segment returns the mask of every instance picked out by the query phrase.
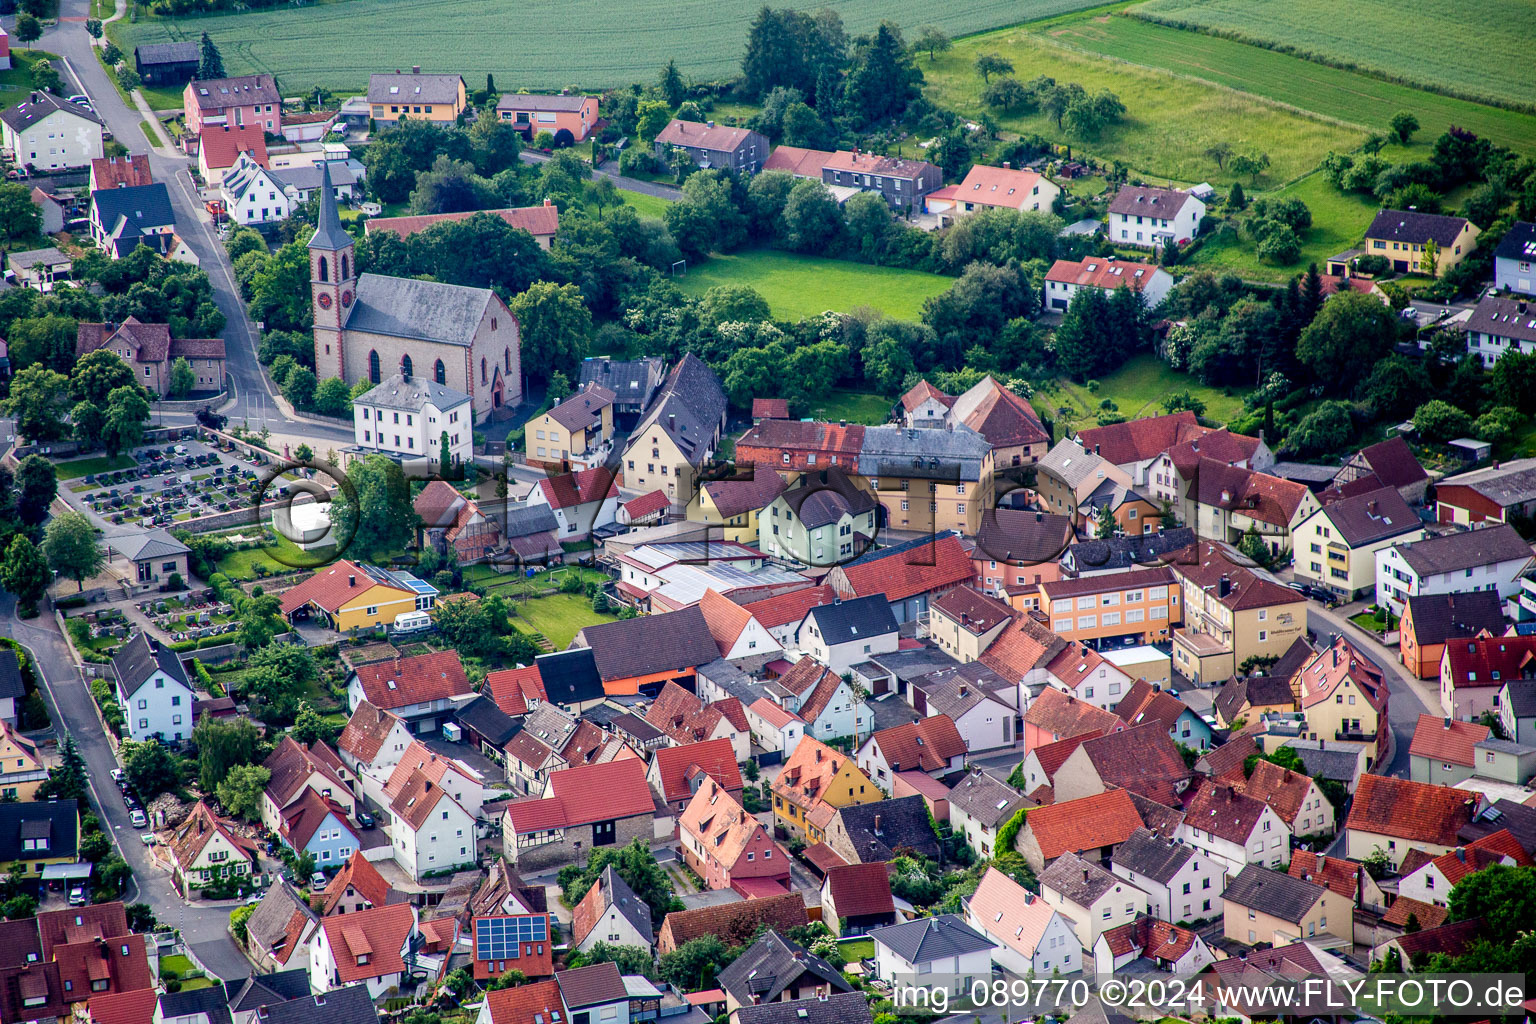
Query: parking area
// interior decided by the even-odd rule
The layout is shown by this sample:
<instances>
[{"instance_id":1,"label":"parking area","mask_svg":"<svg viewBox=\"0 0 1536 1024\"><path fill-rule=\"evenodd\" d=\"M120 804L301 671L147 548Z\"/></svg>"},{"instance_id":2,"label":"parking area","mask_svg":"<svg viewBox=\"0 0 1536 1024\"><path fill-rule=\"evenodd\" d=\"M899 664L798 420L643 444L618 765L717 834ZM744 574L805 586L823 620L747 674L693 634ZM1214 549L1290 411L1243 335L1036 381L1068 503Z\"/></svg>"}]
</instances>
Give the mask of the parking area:
<instances>
[{"instance_id":1,"label":"parking area","mask_svg":"<svg viewBox=\"0 0 1536 1024\"><path fill-rule=\"evenodd\" d=\"M199 441L185 441L171 446L138 448L129 453L133 466L83 476L66 484L70 502L96 514L106 524L168 527L198 516L233 510L247 504L262 481L256 468L260 462Z\"/></svg>"}]
</instances>

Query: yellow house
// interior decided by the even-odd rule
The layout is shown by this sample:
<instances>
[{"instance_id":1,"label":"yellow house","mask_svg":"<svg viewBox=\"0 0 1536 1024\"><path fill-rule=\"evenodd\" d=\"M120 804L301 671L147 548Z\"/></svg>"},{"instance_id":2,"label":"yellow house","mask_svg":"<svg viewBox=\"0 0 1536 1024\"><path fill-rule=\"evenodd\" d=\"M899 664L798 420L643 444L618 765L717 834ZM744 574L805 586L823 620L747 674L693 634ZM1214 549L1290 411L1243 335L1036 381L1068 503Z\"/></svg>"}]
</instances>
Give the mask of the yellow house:
<instances>
[{"instance_id":1,"label":"yellow house","mask_svg":"<svg viewBox=\"0 0 1536 1024\"><path fill-rule=\"evenodd\" d=\"M1364 234L1364 254L1381 256L1389 260L1393 270L1402 273L1425 273L1438 277L1460 262L1475 249L1480 229L1463 217L1400 210L1382 209Z\"/></svg>"},{"instance_id":2,"label":"yellow house","mask_svg":"<svg viewBox=\"0 0 1536 1024\"><path fill-rule=\"evenodd\" d=\"M786 479L768 467L743 466L730 478L702 482L687 509L686 518L691 522L699 522L720 527L720 539L753 545L758 542L758 514L770 505L787 487Z\"/></svg>"},{"instance_id":3,"label":"yellow house","mask_svg":"<svg viewBox=\"0 0 1536 1024\"><path fill-rule=\"evenodd\" d=\"M1323 885L1249 863L1231 882L1222 894L1224 902L1224 937L1231 941L1251 946L1263 943L1278 946L1323 936L1352 936L1353 908L1350 900Z\"/></svg>"},{"instance_id":4,"label":"yellow house","mask_svg":"<svg viewBox=\"0 0 1536 1024\"><path fill-rule=\"evenodd\" d=\"M427 612L433 608L438 591L429 584L405 572L342 560L323 568L281 596L281 613L291 623L318 616L331 628L341 632L384 627L393 624L399 615L416 611Z\"/></svg>"},{"instance_id":5,"label":"yellow house","mask_svg":"<svg viewBox=\"0 0 1536 1024\"><path fill-rule=\"evenodd\" d=\"M528 463L564 472L592 468L603 463L614 436L613 409L615 398L614 391L590 381L585 387L527 425L525 435Z\"/></svg>"},{"instance_id":6,"label":"yellow house","mask_svg":"<svg viewBox=\"0 0 1536 1024\"><path fill-rule=\"evenodd\" d=\"M693 500L700 468L713 456L725 425L729 405L718 377L701 359L689 352L674 366L653 399L648 411L632 432L622 456L622 485L640 493L662 490L674 508L685 509Z\"/></svg>"},{"instance_id":7,"label":"yellow house","mask_svg":"<svg viewBox=\"0 0 1536 1024\"><path fill-rule=\"evenodd\" d=\"M1185 627L1173 631L1173 667L1199 685L1214 685L1231 677L1251 658L1278 658L1307 631L1307 599L1300 594L1251 570L1247 559L1228 545L1200 540L1196 545L1168 555L1168 562L1183 590Z\"/></svg>"},{"instance_id":8,"label":"yellow house","mask_svg":"<svg viewBox=\"0 0 1536 1024\"><path fill-rule=\"evenodd\" d=\"M983 513L993 508L992 494L994 458L991 446L977 431L963 425L942 428L866 427L858 464L858 474L866 479L884 509L886 522L893 529L935 533L951 530L973 537L980 528Z\"/></svg>"},{"instance_id":9,"label":"yellow house","mask_svg":"<svg viewBox=\"0 0 1536 1024\"><path fill-rule=\"evenodd\" d=\"M1331 646L1314 657L1298 672L1292 683L1293 692L1297 693L1308 732L1314 739L1375 743L1375 757L1368 760L1367 768L1385 754L1390 729L1382 728L1387 711L1388 691L1380 670L1344 637L1340 637Z\"/></svg>"},{"instance_id":10,"label":"yellow house","mask_svg":"<svg viewBox=\"0 0 1536 1024\"><path fill-rule=\"evenodd\" d=\"M847 757L812 737L805 736L800 741L773 783L774 812L777 822L812 843L824 841L826 826L837 808L884 799L884 793Z\"/></svg>"},{"instance_id":11,"label":"yellow house","mask_svg":"<svg viewBox=\"0 0 1536 1024\"><path fill-rule=\"evenodd\" d=\"M466 89L462 78L456 74L422 74L418 65L408 74L395 73L371 74L367 93L371 118L375 121L391 122L414 118L442 124L454 123L466 107Z\"/></svg>"},{"instance_id":12,"label":"yellow house","mask_svg":"<svg viewBox=\"0 0 1536 1024\"><path fill-rule=\"evenodd\" d=\"M0 803L0 861L13 866L16 876L25 874L40 878L44 876L45 869L52 865L72 865L78 861L79 825L78 810L74 800L50 800L19 803Z\"/></svg>"},{"instance_id":13,"label":"yellow house","mask_svg":"<svg viewBox=\"0 0 1536 1024\"><path fill-rule=\"evenodd\" d=\"M4 721L0 719L0 800L30 801L35 799L37 789L41 783L47 779L48 773L40 759L35 745L29 740L19 735Z\"/></svg>"},{"instance_id":14,"label":"yellow house","mask_svg":"<svg viewBox=\"0 0 1536 1024\"><path fill-rule=\"evenodd\" d=\"M250 841L239 838L200 800L185 822L178 827L168 846L175 886L184 894L217 879L251 874L254 846Z\"/></svg>"},{"instance_id":15,"label":"yellow house","mask_svg":"<svg viewBox=\"0 0 1536 1024\"><path fill-rule=\"evenodd\" d=\"M1419 519L1395 487L1385 487L1363 494L1345 498L1310 512L1292 531L1295 577L1324 586L1347 602L1374 591L1376 584L1376 551L1395 544L1420 539L1426 534Z\"/></svg>"}]
</instances>

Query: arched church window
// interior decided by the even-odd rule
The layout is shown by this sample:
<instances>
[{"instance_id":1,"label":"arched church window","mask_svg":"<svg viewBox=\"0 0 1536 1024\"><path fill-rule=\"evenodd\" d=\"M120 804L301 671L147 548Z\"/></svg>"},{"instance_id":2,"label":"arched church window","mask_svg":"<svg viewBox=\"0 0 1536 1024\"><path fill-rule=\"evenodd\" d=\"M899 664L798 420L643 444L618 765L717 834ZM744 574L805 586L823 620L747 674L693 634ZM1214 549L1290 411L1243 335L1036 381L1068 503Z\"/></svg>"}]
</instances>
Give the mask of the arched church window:
<instances>
[{"instance_id":1,"label":"arched church window","mask_svg":"<svg viewBox=\"0 0 1536 1024\"><path fill-rule=\"evenodd\" d=\"M341 262L340 264L341 270L339 280L345 280L350 277L349 268L349 257L344 252L340 258Z\"/></svg>"},{"instance_id":2,"label":"arched church window","mask_svg":"<svg viewBox=\"0 0 1536 1024\"><path fill-rule=\"evenodd\" d=\"M321 256L318 263L318 280L325 283L329 280L328 271L328 258Z\"/></svg>"},{"instance_id":3,"label":"arched church window","mask_svg":"<svg viewBox=\"0 0 1536 1024\"><path fill-rule=\"evenodd\" d=\"M504 364L505 372L510 373L512 366L511 368L510 348L508 347L504 349Z\"/></svg>"},{"instance_id":4,"label":"arched church window","mask_svg":"<svg viewBox=\"0 0 1536 1024\"><path fill-rule=\"evenodd\" d=\"M413 364L409 355L403 355L400 364L400 371L404 377L409 377L413 376Z\"/></svg>"},{"instance_id":5,"label":"arched church window","mask_svg":"<svg viewBox=\"0 0 1536 1024\"><path fill-rule=\"evenodd\" d=\"M482 384L487 383L487 361L482 357L480 369L481 369Z\"/></svg>"},{"instance_id":6,"label":"arched church window","mask_svg":"<svg viewBox=\"0 0 1536 1024\"><path fill-rule=\"evenodd\" d=\"M446 385L446 370L444 362L440 359L435 362L434 373L434 377L436 382L441 385Z\"/></svg>"},{"instance_id":7,"label":"arched church window","mask_svg":"<svg viewBox=\"0 0 1536 1024\"><path fill-rule=\"evenodd\" d=\"M369 377L371 382L375 384L381 382L380 362L380 358L376 350L371 350L369 356Z\"/></svg>"}]
</instances>

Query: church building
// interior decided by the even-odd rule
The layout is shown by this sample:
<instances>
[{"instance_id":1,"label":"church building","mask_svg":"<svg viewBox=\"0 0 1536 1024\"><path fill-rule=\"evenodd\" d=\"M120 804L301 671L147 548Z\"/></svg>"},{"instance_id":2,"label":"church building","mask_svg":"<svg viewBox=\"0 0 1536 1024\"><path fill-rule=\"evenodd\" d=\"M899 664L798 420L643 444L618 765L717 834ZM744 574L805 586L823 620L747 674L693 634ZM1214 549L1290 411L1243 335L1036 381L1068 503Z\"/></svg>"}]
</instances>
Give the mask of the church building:
<instances>
[{"instance_id":1,"label":"church building","mask_svg":"<svg viewBox=\"0 0 1536 1024\"><path fill-rule=\"evenodd\" d=\"M309 244L316 376L322 379L339 375L350 387L364 378L376 384L395 374L418 375L469 395L474 422L481 423L509 415L522 399L519 326L509 307L491 290L373 274L357 275L353 240L341 224L327 166L323 166L319 225Z\"/></svg>"}]
</instances>

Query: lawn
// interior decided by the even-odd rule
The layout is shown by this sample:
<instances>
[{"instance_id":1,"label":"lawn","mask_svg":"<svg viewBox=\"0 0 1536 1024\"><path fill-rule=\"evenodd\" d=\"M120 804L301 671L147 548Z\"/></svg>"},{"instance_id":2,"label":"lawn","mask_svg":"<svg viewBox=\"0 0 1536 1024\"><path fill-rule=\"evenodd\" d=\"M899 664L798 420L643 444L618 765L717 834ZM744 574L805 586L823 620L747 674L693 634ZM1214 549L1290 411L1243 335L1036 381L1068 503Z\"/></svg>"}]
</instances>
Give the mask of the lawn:
<instances>
[{"instance_id":1,"label":"lawn","mask_svg":"<svg viewBox=\"0 0 1536 1024\"><path fill-rule=\"evenodd\" d=\"M100 456L55 463L56 478L61 481L77 479L89 474L96 474L129 468L136 465L135 460L129 455L122 454L115 456Z\"/></svg>"},{"instance_id":2,"label":"lawn","mask_svg":"<svg viewBox=\"0 0 1536 1024\"><path fill-rule=\"evenodd\" d=\"M1103 59L1054 41L1074 29L1081 19L1069 19L1049 25L1016 27L962 39L936 61L918 60L928 82L927 95L939 106L972 114L993 113L1004 130L1061 140L1104 161L1116 161L1142 175L1178 182L1229 183L1234 175L1219 170L1203 151L1216 142L1226 142L1239 152L1259 151L1268 154L1272 163L1259 185L1267 188L1313 170L1328 151L1351 151L1362 143L1365 132L1306 115L1271 101L1166 72ZM997 114L980 102L983 81L972 68L979 53L997 53L1013 63L1017 79L1025 82L1039 75L1080 84L1091 93L1106 89L1116 94L1128 109L1123 121L1091 139L1063 131L1044 113Z\"/></svg>"},{"instance_id":3,"label":"lawn","mask_svg":"<svg viewBox=\"0 0 1536 1024\"><path fill-rule=\"evenodd\" d=\"M265 546L232 552L220 560L216 570L236 581L247 581L257 579L256 565L264 566L268 575L292 572L301 568L317 568L334 560L335 553L332 547L303 551L279 533L275 540Z\"/></svg>"},{"instance_id":4,"label":"lawn","mask_svg":"<svg viewBox=\"0 0 1536 1024\"><path fill-rule=\"evenodd\" d=\"M1226 422L1242 412L1242 399L1205 385L1193 378L1173 370L1153 355L1142 354L1134 357L1118 370L1100 379L1097 391L1090 393L1086 387L1066 380L1059 380L1055 390L1037 392L1032 402L1038 412L1055 420L1058 431L1095 426L1100 403L1106 399L1112 400L1127 420L1162 414L1161 401L1173 392L1186 391L1206 403L1205 420L1219 424Z\"/></svg>"},{"instance_id":5,"label":"lawn","mask_svg":"<svg viewBox=\"0 0 1536 1024\"><path fill-rule=\"evenodd\" d=\"M872 939L863 938L859 939L851 939L839 941L838 948L848 962L853 962L873 958L875 954L874 943Z\"/></svg>"},{"instance_id":6,"label":"lawn","mask_svg":"<svg viewBox=\"0 0 1536 1024\"><path fill-rule=\"evenodd\" d=\"M1342 18L1340 8L1329 0L1291 0L1279 4L1266 0L1153 0L1137 9L1138 15L1181 27L1194 27L1278 46L1318 61L1356 68L1467 97L1528 106L1536 94L1536 63L1530 59L1530 41L1536 37L1536 6L1525 0L1481 0L1473 10L1462 0L1416 0L1411 4L1382 0L1355 0Z\"/></svg>"},{"instance_id":7,"label":"lawn","mask_svg":"<svg viewBox=\"0 0 1536 1024\"><path fill-rule=\"evenodd\" d=\"M1247 237L1211 239L1188 260L1190 265L1207 267L1219 271L1231 271L1251 280L1282 282L1302 271L1313 261L1322 269L1326 258L1360 244L1363 234L1379 208L1366 197L1333 189L1320 173L1315 173L1273 194L1278 197L1295 197L1301 199L1312 213L1313 226L1302 233L1301 258L1287 268L1259 262L1255 242Z\"/></svg>"},{"instance_id":8,"label":"lawn","mask_svg":"<svg viewBox=\"0 0 1536 1024\"><path fill-rule=\"evenodd\" d=\"M888 422L894 400L877 394L839 390L834 392L825 400L817 404L811 411L817 420L846 420L851 423L876 425Z\"/></svg>"},{"instance_id":9,"label":"lawn","mask_svg":"<svg viewBox=\"0 0 1536 1024\"><path fill-rule=\"evenodd\" d=\"M299 95L317 84L335 89L359 87L373 71L400 63L404 53L427 71L453 71L476 83L492 72L502 89L598 88L653 81L660 68L673 58L686 78L696 81L720 80L736 75L749 26L761 5L757 0L632 0L618 17L607 0L573 0L559 5L518 0L345 0L227 14L175 17L140 16L136 24L124 20L108 26L108 33L126 53L137 44L195 39L206 30L220 47L228 74L268 72L280 75L287 95ZM887 18L914 34L917 26L932 23L955 35L1092 7L1097 0L959 0L937 7L926 0L844 0L836 6L850 35L871 31ZM506 46L508 24L518 26L518 46Z\"/></svg>"},{"instance_id":10,"label":"lawn","mask_svg":"<svg viewBox=\"0 0 1536 1024\"><path fill-rule=\"evenodd\" d=\"M168 978L172 972L175 977L182 979L180 987L182 991L187 991L210 987L214 984L206 975L199 971L188 957L180 955L161 957L159 964L162 978ZM190 979L186 977L189 972L195 972L198 976Z\"/></svg>"},{"instance_id":11,"label":"lawn","mask_svg":"<svg viewBox=\"0 0 1536 1024\"><path fill-rule=\"evenodd\" d=\"M1117 59L1191 76L1384 133L1393 114L1407 109L1421 121L1423 148L1452 123L1526 153L1536 149L1536 116L1464 100L1317 63L1291 55L1200 32L1180 30L1131 16L1085 17L1067 20L1047 33L1059 43Z\"/></svg>"},{"instance_id":12,"label":"lawn","mask_svg":"<svg viewBox=\"0 0 1536 1024\"><path fill-rule=\"evenodd\" d=\"M627 206L633 207L640 217L660 219L664 217L665 211L671 203L667 200L647 194L628 190L620 189L619 192Z\"/></svg>"},{"instance_id":13,"label":"lawn","mask_svg":"<svg viewBox=\"0 0 1536 1024\"><path fill-rule=\"evenodd\" d=\"M142 94L152 110L157 112L174 110L179 114L183 109L184 101L183 90L175 87L161 87L141 85L138 91Z\"/></svg>"},{"instance_id":14,"label":"lawn","mask_svg":"<svg viewBox=\"0 0 1536 1024\"><path fill-rule=\"evenodd\" d=\"M63 69L58 55L39 50L13 49L11 53L11 67L0 72L0 109L7 109L25 100L32 87L31 73L33 65L39 60L47 59L57 68Z\"/></svg>"},{"instance_id":15,"label":"lawn","mask_svg":"<svg viewBox=\"0 0 1536 1024\"><path fill-rule=\"evenodd\" d=\"M1351 616L1350 620L1363 629L1372 632L1383 632L1397 627L1399 620L1389 612L1376 606L1372 606L1366 610Z\"/></svg>"},{"instance_id":16,"label":"lawn","mask_svg":"<svg viewBox=\"0 0 1536 1024\"><path fill-rule=\"evenodd\" d=\"M699 296L715 285L749 285L765 297L776 319L796 320L831 310L844 313L860 307L871 307L895 319L917 320L924 300L951 288L954 278L912 270L883 267L763 249L713 257L705 263L692 265L676 282L685 293Z\"/></svg>"},{"instance_id":17,"label":"lawn","mask_svg":"<svg viewBox=\"0 0 1536 1024\"><path fill-rule=\"evenodd\" d=\"M564 650L582 627L615 620L616 616L592 611L591 602L585 595L561 593L525 601L515 601L513 606L517 614L514 623L520 625L525 623L547 638L555 650Z\"/></svg>"}]
</instances>

